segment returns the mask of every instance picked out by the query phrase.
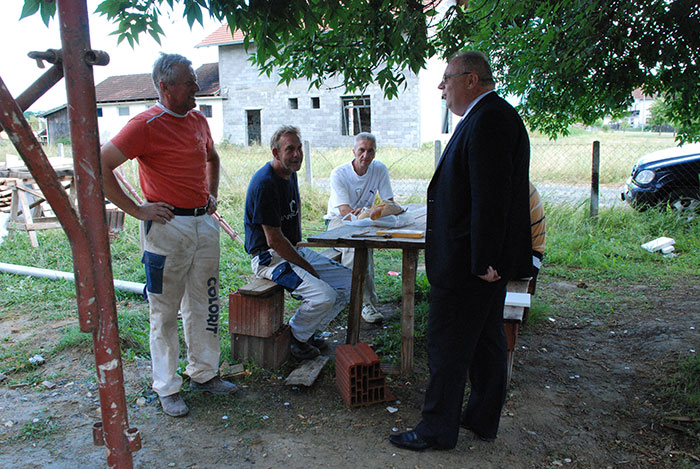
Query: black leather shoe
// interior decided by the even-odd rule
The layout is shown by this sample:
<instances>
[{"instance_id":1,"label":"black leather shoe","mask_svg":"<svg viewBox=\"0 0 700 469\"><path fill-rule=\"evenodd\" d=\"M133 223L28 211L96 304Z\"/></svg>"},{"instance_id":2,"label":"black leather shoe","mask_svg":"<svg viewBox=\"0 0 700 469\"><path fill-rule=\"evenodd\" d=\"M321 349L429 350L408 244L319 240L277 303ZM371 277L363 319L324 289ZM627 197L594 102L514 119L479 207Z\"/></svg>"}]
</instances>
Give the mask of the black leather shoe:
<instances>
[{"instance_id":1,"label":"black leather shoe","mask_svg":"<svg viewBox=\"0 0 700 469\"><path fill-rule=\"evenodd\" d=\"M472 428L469 426L465 424L461 424L460 427L470 431L476 436L483 441L488 442L492 442L496 440L496 437L487 437L483 436L477 432Z\"/></svg>"},{"instance_id":2,"label":"black leather shoe","mask_svg":"<svg viewBox=\"0 0 700 469\"><path fill-rule=\"evenodd\" d=\"M422 451L431 448L436 448L433 444L423 439L414 431L400 433L389 436L389 442L398 447L414 451Z\"/></svg>"},{"instance_id":3,"label":"black leather shoe","mask_svg":"<svg viewBox=\"0 0 700 469\"><path fill-rule=\"evenodd\" d=\"M310 345L315 347L319 349L319 351L323 351L328 349L328 345L327 341L316 334L315 334L306 342Z\"/></svg>"},{"instance_id":4,"label":"black leather shoe","mask_svg":"<svg viewBox=\"0 0 700 469\"><path fill-rule=\"evenodd\" d=\"M298 340L292 335L291 339L290 350L293 357L299 360L303 360L312 359L320 355L320 350L316 347L306 342L302 342Z\"/></svg>"}]
</instances>

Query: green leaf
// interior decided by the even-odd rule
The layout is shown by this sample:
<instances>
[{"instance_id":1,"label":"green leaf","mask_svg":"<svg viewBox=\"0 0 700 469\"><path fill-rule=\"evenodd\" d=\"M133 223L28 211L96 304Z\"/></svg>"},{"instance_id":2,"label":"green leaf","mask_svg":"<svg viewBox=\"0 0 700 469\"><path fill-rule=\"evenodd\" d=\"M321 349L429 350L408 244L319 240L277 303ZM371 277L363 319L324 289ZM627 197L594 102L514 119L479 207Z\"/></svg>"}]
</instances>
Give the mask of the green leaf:
<instances>
[{"instance_id":1,"label":"green leaf","mask_svg":"<svg viewBox=\"0 0 700 469\"><path fill-rule=\"evenodd\" d=\"M48 26L56 11L56 3L52 1L42 1L40 8L40 14L43 21L46 26Z\"/></svg>"},{"instance_id":2,"label":"green leaf","mask_svg":"<svg viewBox=\"0 0 700 469\"><path fill-rule=\"evenodd\" d=\"M160 45L161 45L160 35L153 29L149 29L148 32L155 41Z\"/></svg>"},{"instance_id":3,"label":"green leaf","mask_svg":"<svg viewBox=\"0 0 700 469\"><path fill-rule=\"evenodd\" d=\"M40 0L25 0L21 14L20 19L34 15L39 9L40 5Z\"/></svg>"}]
</instances>

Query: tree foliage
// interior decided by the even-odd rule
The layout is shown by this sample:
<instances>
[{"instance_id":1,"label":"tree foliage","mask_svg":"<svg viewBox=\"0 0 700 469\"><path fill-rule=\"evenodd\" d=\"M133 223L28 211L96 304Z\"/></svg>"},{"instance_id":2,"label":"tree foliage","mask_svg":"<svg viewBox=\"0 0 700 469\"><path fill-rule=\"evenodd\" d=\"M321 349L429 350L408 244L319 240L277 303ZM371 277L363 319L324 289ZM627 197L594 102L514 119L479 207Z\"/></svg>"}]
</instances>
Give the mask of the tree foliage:
<instances>
[{"instance_id":1,"label":"tree foliage","mask_svg":"<svg viewBox=\"0 0 700 469\"><path fill-rule=\"evenodd\" d=\"M664 95L680 140L700 140L700 5L694 0L462 0L448 7L449 1L428 0L102 0L97 10L115 23L117 38L136 44L141 34L149 34L157 41L163 33L158 24L162 9L182 4L185 18L191 26L206 14L242 31L253 62L264 73L278 72L281 84L302 77L316 87L330 77L340 76L349 92L363 87L376 82L390 99L398 94L408 72L416 73L425 67L427 59L434 56L447 57L460 49L480 49L491 58L500 91L521 97L520 111L532 127L554 137L565 133L572 123L592 124L604 116L620 117L630 104L632 91L640 86L646 94ZM25 0L24 16L40 11L46 22L54 0Z\"/></svg>"},{"instance_id":2,"label":"tree foliage","mask_svg":"<svg viewBox=\"0 0 700 469\"><path fill-rule=\"evenodd\" d=\"M669 116L670 110L663 98L660 98L655 100L649 109L651 116L648 120L649 125L656 129L660 129L664 127L672 127L673 123L671 118Z\"/></svg>"}]
</instances>

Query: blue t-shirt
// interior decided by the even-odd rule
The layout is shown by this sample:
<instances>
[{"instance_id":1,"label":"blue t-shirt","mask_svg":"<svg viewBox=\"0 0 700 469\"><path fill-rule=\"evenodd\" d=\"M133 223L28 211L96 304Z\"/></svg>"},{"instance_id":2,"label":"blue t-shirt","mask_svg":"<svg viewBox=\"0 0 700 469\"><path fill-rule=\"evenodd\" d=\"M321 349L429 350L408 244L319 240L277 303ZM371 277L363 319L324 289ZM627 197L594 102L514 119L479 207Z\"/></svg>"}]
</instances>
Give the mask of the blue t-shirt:
<instances>
[{"instance_id":1,"label":"blue t-shirt","mask_svg":"<svg viewBox=\"0 0 700 469\"><path fill-rule=\"evenodd\" d=\"M281 227L282 232L292 245L296 245L301 239L300 199L296 173L293 173L287 181L277 175L269 162L255 173L249 184L246 197L244 222L245 226L245 249L248 254L257 254L259 251L269 249L262 226Z\"/></svg>"}]
</instances>

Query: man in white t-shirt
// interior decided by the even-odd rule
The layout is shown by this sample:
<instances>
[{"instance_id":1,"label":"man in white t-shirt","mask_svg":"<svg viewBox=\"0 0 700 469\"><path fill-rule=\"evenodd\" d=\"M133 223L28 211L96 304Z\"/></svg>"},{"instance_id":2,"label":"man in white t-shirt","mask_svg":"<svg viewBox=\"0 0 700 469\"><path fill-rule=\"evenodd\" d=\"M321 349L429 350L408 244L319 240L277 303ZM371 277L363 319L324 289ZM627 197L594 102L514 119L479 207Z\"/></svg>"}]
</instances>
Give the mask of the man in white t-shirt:
<instances>
[{"instance_id":1,"label":"man in white t-shirt","mask_svg":"<svg viewBox=\"0 0 700 469\"><path fill-rule=\"evenodd\" d=\"M368 132L363 132L355 136L353 151L354 156L353 160L334 169L331 174L331 189L326 218L328 222L328 230L341 226L343 218L348 217L350 213L358 215L363 208L372 206L378 193L382 200L393 200L394 195L392 190L387 167L379 161L375 161L376 145L376 137ZM377 299L374 281L374 266L371 248L368 254L368 269L364 286L362 316L365 321L371 323L381 322L383 318L382 314L376 309ZM342 264L350 268L353 267L354 249L348 248L337 248L342 254Z\"/></svg>"}]
</instances>

